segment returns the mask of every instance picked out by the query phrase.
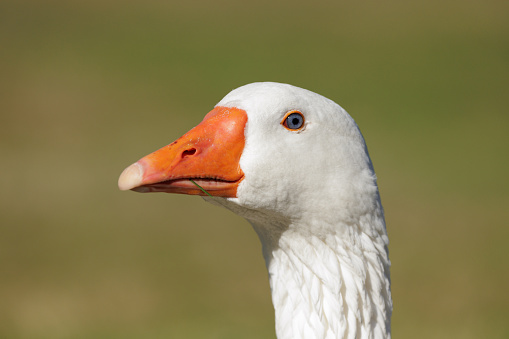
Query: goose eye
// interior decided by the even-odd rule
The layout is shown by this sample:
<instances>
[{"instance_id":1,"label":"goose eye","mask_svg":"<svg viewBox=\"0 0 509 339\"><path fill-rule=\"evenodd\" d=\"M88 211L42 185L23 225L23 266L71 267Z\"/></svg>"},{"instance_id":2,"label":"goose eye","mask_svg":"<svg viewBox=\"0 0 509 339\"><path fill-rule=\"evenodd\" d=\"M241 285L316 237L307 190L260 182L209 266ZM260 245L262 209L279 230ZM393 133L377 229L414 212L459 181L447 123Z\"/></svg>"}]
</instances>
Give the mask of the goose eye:
<instances>
[{"instance_id":1,"label":"goose eye","mask_svg":"<svg viewBox=\"0 0 509 339\"><path fill-rule=\"evenodd\" d=\"M284 118L282 123L284 127L285 127L290 130L297 130L301 129L304 123L304 117L301 112L296 111L292 111L292 112L287 113L286 117Z\"/></svg>"}]
</instances>

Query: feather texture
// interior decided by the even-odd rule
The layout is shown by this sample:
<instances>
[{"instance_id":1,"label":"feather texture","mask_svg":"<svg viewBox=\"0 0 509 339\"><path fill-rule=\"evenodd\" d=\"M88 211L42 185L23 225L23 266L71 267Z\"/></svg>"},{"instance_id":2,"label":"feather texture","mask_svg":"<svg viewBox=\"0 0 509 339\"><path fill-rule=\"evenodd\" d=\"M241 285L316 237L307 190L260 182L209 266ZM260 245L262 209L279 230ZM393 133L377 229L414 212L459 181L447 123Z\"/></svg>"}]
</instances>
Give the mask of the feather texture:
<instances>
[{"instance_id":1,"label":"feather texture","mask_svg":"<svg viewBox=\"0 0 509 339\"><path fill-rule=\"evenodd\" d=\"M279 339L304 338L390 338L390 322L392 311L388 250L388 240L383 212L373 167L363 138L353 119L337 104L315 93L288 85L273 83L255 83L233 90L217 105L244 109L249 114L246 129L246 145L240 163L246 179L240 184L237 197L216 202L244 217L250 222L260 238L268 271L276 319L276 332ZM306 120L304 128L296 134L280 127L281 118L291 109L302 112Z\"/></svg>"}]
</instances>

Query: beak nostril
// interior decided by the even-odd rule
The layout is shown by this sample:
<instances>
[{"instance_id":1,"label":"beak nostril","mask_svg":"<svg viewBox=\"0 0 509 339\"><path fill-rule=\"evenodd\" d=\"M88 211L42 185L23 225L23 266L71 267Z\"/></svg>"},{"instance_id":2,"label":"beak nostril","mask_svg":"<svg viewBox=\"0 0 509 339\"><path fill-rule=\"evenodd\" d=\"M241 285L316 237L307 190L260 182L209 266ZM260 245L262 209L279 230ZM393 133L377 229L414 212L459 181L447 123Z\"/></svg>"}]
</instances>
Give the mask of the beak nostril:
<instances>
[{"instance_id":1,"label":"beak nostril","mask_svg":"<svg viewBox=\"0 0 509 339\"><path fill-rule=\"evenodd\" d=\"M194 148L190 149L189 149L182 152L182 158L186 158L185 157L194 155L196 153L196 149Z\"/></svg>"}]
</instances>

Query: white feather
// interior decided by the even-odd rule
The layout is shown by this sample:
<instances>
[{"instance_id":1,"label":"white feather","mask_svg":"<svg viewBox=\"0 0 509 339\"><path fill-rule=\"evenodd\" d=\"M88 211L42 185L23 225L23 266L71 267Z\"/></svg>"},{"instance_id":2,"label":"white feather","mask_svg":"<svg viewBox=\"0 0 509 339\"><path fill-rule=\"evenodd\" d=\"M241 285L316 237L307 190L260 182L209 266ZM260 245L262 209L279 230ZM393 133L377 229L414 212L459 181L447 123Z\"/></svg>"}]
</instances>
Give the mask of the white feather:
<instances>
[{"instance_id":1,"label":"white feather","mask_svg":"<svg viewBox=\"0 0 509 339\"><path fill-rule=\"evenodd\" d=\"M238 187L237 198L211 199L249 220L260 238L269 275L276 318L276 331L278 338L390 338L390 321L392 310L389 273L388 240L375 174L362 136L355 122L338 104L315 93L289 85L274 83L255 83L233 90L217 106L235 107L246 110L248 117L245 134L246 143L240 162L245 178ZM289 110L299 110L306 118L305 127L298 132L286 130L280 123Z\"/></svg>"}]
</instances>

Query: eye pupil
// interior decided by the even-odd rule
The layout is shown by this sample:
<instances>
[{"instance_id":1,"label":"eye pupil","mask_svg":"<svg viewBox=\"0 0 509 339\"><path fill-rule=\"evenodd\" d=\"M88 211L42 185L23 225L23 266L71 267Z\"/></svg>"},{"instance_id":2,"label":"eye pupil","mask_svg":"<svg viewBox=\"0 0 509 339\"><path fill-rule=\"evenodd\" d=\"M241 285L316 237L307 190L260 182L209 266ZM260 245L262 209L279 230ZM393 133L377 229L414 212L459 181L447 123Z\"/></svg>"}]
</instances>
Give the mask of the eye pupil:
<instances>
[{"instance_id":1,"label":"eye pupil","mask_svg":"<svg viewBox=\"0 0 509 339\"><path fill-rule=\"evenodd\" d=\"M304 122L304 120L303 116L299 113L293 113L289 115L288 115L286 119L286 127L290 129L300 129L302 126Z\"/></svg>"}]
</instances>

